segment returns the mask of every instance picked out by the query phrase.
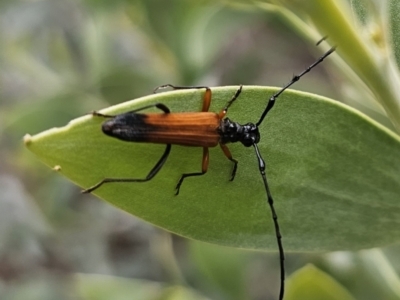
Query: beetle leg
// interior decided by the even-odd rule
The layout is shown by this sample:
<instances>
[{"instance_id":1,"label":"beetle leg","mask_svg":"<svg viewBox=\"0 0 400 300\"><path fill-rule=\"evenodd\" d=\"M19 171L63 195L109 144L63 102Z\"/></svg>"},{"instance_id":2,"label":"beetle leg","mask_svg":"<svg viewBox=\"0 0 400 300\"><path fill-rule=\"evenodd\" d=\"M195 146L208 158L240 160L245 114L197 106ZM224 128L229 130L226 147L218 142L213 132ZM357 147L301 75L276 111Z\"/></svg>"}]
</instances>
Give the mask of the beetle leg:
<instances>
[{"instance_id":1,"label":"beetle leg","mask_svg":"<svg viewBox=\"0 0 400 300\"><path fill-rule=\"evenodd\" d=\"M160 170L166 161L169 155L171 149L171 145L169 144L168 143L163 154L159 160L156 164L151 170L146 177L142 179L130 178L105 178L101 181L95 185L89 188L82 191L82 193L90 193L97 189L101 186L106 183L119 182L145 182L151 180Z\"/></svg>"},{"instance_id":2,"label":"beetle leg","mask_svg":"<svg viewBox=\"0 0 400 300\"><path fill-rule=\"evenodd\" d=\"M228 147L224 144L220 143L220 146L224 154L228 159L234 163L233 169L231 175L230 181L233 181L235 177L237 169L238 161L232 157L232 155Z\"/></svg>"},{"instance_id":3,"label":"beetle leg","mask_svg":"<svg viewBox=\"0 0 400 300\"><path fill-rule=\"evenodd\" d=\"M149 105L130 111L126 113L134 113L150 108L155 107L161 110L165 113L170 113L170 109L165 105L162 103L157 103ZM91 113L93 116L97 116L107 118L113 118L117 115L108 115L100 113L96 111L94 111Z\"/></svg>"},{"instance_id":4,"label":"beetle leg","mask_svg":"<svg viewBox=\"0 0 400 300\"><path fill-rule=\"evenodd\" d=\"M203 153L202 166L202 170L201 172L191 173L186 173L181 175L181 177L176 186L176 191L175 195L178 195L180 190L181 184L182 184L184 179L188 177L195 176L199 176L203 175L207 172L208 168L209 160L209 152L207 147L203 147Z\"/></svg>"},{"instance_id":5,"label":"beetle leg","mask_svg":"<svg viewBox=\"0 0 400 300\"><path fill-rule=\"evenodd\" d=\"M174 90L196 89L206 89L206 91L203 100L202 112L208 112L211 102L211 90L209 87L205 86L177 86L170 84L166 84L160 86L155 89L154 89L153 93L156 93L159 89L163 89L169 87L173 89Z\"/></svg>"},{"instance_id":6,"label":"beetle leg","mask_svg":"<svg viewBox=\"0 0 400 300\"><path fill-rule=\"evenodd\" d=\"M226 104L224 108L220 111L219 116L220 119L223 119L227 113L227 112L229 108L232 104L239 96L241 93L242 89L242 85L240 85L238 89L233 96Z\"/></svg>"}]
</instances>

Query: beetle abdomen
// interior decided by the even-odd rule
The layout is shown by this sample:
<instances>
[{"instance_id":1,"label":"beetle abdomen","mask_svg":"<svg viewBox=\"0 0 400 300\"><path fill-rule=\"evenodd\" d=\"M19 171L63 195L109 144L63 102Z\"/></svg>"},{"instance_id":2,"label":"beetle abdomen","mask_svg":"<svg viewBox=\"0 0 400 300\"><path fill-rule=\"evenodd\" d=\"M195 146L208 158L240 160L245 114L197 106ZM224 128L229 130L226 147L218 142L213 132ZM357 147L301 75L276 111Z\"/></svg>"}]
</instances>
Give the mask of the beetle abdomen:
<instances>
[{"instance_id":1,"label":"beetle abdomen","mask_svg":"<svg viewBox=\"0 0 400 300\"><path fill-rule=\"evenodd\" d=\"M130 112L118 115L111 119L103 123L102 128L103 132L108 135L125 141L155 143L160 144L173 144L186 146L211 147L218 145L220 136L217 130L220 124L218 114L210 112L184 113L159 113L141 114Z\"/></svg>"}]
</instances>

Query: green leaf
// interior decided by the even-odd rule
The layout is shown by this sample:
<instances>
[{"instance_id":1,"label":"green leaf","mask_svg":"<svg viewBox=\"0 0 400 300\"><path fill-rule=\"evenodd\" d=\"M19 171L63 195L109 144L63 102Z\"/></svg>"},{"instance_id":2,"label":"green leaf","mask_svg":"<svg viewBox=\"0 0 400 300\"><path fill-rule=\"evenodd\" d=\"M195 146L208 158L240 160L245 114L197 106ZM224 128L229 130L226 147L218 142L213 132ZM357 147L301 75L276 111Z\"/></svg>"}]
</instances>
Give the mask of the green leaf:
<instances>
[{"instance_id":1,"label":"green leaf","mask_svg":"<svg viewBox=\"0 0 400 300\"><path fill-rule=\"evenodd\" d=\"M203 275L202 284L210 283L215 287L224 292L227 296L226 298L233 300L238 299L247 299L246 292L245 278L248 271L248 265L252 252L226 247L221 247L206 243L195 242L191 242L189 249L197 270Z\"/></svg>"},{"instance_id":2,"label":"green leaf","mask_svg":"<svg viewBox=\"0 0 400 300\"><path fill-rule=\"evenodd\" d=\"M176 300L181 299L205 300L209 299L199 295L190 289L180 286L170 286L160 283L146 280L130 279L112 276L87 274L75 274L74 279L76 288L80 297L79 299L92 300L126 300L130 299L141 300L166 300L170 299Z\"/></svg>"},{"instance_id":3,"label":"green leaf","mask_svg":"<svg viewBox=\"0 0 400 300\"><path fill-rule=\"evenodd\" d=\"M171 287L165 290L163 294L159 299L160 300L209 300L209 298L207 298L194 292L194 291L184 287L180 286L171 286Z\"/></svg>"},{"instance_id":4,"label":"green leaf","mask_svg":"<svg viewBox=\"0 0 400 300\"><path fill-rule=\"evenodd\" d=\"M105 275L87 274L76 274L74 277L75 287L81 299L90 300L107 300L111 299L116 300L125 300L132 299L149 300L158 299L162 295L162 291L165 287L165 285L161 283L144 280L130 279Z\"/></svg>"},{"instance_id":5,"label":"green leaf","mask_svg":"<svg viewBox=\"0 0 400 300\"><path fill-rule=\"evenodd\" d=\"M347 290L327 274L312 265L307 265L289 277L287 282L285 300L295 300L299 299L316 300L355 300Z\"/></svg>"},{"instance_id":6,"label":"green leaf","mask_svg":"<svg viewBox=\"0 0 400 300\"><path fill-rule=\"evenodd\" d=\"M349 3L351 7L353 14L353 15L357 17L360 23L360 24L364 25L367 23L368 15L368 11L367 4L365 1L361 0L350 0Z\"/></svg>"},{"instance_id":7,"label":"green leaf","mask_svg":"<svg viewBox=\"0 0 400 300\"><path fill-rule=\"evenodd\" d=\"M382 298L393 299L400 299L400 277L395 269L395 263L389 260L380 249L372 249L370 250L365 250L360 253L360 257L362 260L362 264L364 268L364 273L369 274L373 276L374 282L378 283L381 287L381 289L385 292L386 296L382 295Z\"/></svg>"},{"instance_id":8,"label":"green leaf","mask_svg":"<svg viewBox=\"0 0 400 300\"><path fill-rule=\"evenodd\" d=\"M327 251L376 247L400 241L399 217L400 213L400 165L398 159L400 151L400 141L398 136L355 110L326 98L301 92L287 91L279 97L275 106L260 127L261 137L259 147L267 163L267 174L282 231L285 249L291 251ZM157 226L186 237L217 244L245 248L276 250L275 233L254 150L232 143L230 150L239 163L235 181L229 182L232 164L218 147L210 149L210 165L207 175L184 180L179 196L174 196L174 188L182 173L201 171L202 148L173 146L170 156L162 169L151 181L144 183L109 183L95 191L96 195L114 205ZM145 178L163 153L165 145L124 142L104 135L101 130L102 118L88 115L72 121L66 127L53 129L25 139L27 147L50 167L60 166L63 175L85 189L107 177ZM101 113L116 114L156 102L165 103L173 112L186 111L200 111L204 90L185 90L153 95L104 109ZM241 95L228 111L228 118L241 123L256 122L275 88L245 86ZM213 88L212 111L218 112L233 95L237 87Z\"/></svg>"},{"instance_id":9,"label":"green leaf","mask_svg":"<svg viewBox=\"0 0 400 300\"><path fill-rule=\"evenodd\" d=\"M390 36L391 40L390 40L393 45L393 51L397 65L398 68L400 65L400 2L395 0L389 0L388 5L389 23L390 27L389 28Z\"/></svg>"}]
</instances>

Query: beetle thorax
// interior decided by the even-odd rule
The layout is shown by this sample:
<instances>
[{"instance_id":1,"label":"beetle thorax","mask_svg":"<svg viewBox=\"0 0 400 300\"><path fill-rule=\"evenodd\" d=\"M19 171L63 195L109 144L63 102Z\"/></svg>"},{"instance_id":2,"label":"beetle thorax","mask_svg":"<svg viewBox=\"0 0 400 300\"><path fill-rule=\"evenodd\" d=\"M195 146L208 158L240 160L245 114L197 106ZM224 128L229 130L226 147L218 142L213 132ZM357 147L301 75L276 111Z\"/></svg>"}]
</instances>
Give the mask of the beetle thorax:
<instances>
[{"instance_id":1,"label":"beetle thorax","mask_svg":"<svg viewBox=\"0 0 400 300\"><path fill-rule=\"evenodd\" d=\"M221 122L218 131L221 137L221 143L225 144L230 143L241 142L244 146L249 147L259 142L260 136L258 128L255 124L251 123L247 123L243 125L232 121L228 118L221 120Z\"/></svg>"}]
</instances>

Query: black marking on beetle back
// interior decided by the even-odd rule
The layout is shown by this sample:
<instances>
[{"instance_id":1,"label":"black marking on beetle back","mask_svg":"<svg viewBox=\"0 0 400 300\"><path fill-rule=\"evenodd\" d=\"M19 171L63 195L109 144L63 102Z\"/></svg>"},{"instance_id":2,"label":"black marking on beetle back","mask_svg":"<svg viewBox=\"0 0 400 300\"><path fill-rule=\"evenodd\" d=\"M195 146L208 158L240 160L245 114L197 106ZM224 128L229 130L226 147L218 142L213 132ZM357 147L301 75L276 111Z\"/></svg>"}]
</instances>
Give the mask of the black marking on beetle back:
<instances>
[{"instance_id":1,"label":"black marking on beetle back","mask_svg":"<svg viewBox=\"0 0 400 300\"><path fill-rule=\"evenodd\" d=\"M117 115L111 119L104 122L102 128L103 133L109 136L120 139L120 140L136 142L148 142L149 133L153 130L153 125L146 123L147 116L144 114L140 114L132 112L128 112L123 114Z\"/></svg>"}]
</instances>

